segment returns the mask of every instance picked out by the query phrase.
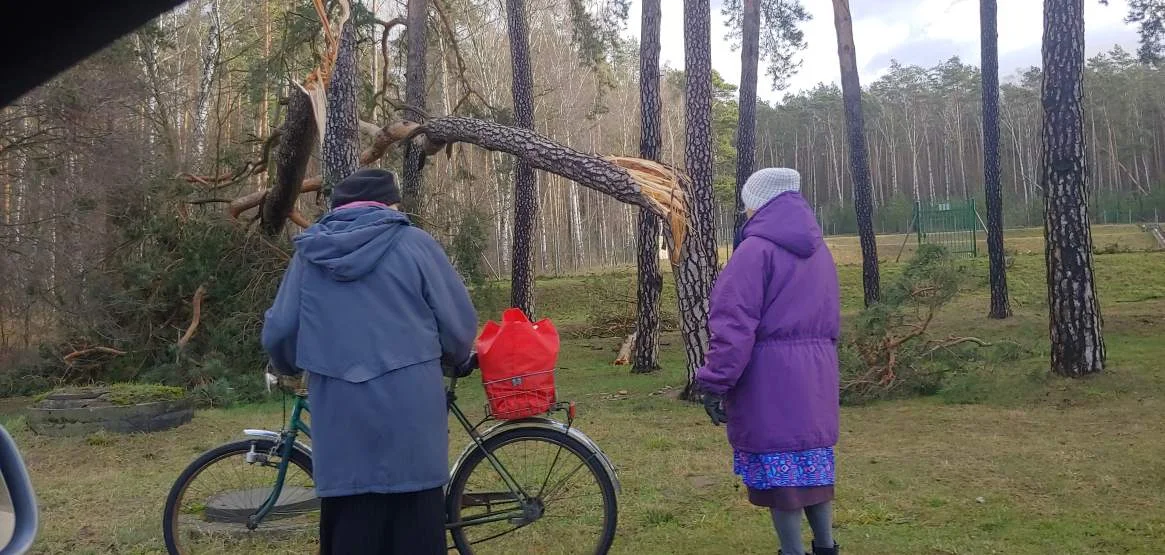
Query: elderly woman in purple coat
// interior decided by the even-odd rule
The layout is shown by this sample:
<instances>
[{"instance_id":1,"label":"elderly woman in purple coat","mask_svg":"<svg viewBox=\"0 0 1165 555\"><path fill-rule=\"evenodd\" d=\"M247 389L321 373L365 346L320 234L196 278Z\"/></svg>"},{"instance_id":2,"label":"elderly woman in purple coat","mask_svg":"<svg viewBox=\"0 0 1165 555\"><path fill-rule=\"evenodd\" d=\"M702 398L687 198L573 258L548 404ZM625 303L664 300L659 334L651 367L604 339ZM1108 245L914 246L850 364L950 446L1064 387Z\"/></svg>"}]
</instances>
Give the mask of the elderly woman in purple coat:
<instances>
[{"instance_id":1,"label":"elderly woman in purple coat","mask_svg":"<svg viewBox=\"0 0 1165 555\"><path fill-rule=\"evenodd\" d=\"M802 511L807 517L814 536L811 552L815 555L835 554L839 551L831 535L835 476L834 449L839 433L839 373L837 347L840 323L839 280L834 262L810 206L800 194L800 175L793 169L768 167L753 174L743 187L742 198L749 218L742 232L742 240L717 281L710 300L710 347L696 379L704 392L705 407L715 424L727 423L728 438L734 450L734 470L747 486L750 503L770 510L783 555L805 554L801 533Z\"/></svg>"}]
</instances>

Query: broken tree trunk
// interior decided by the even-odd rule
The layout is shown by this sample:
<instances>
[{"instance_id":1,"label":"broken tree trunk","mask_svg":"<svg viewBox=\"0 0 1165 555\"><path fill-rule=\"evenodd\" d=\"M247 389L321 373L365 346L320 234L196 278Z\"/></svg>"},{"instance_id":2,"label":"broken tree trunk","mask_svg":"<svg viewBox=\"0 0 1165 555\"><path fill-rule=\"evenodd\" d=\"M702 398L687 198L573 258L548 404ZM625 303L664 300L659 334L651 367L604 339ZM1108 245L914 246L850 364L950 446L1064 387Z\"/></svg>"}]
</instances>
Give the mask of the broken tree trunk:
<instances>
[{"instance_id":1,"label":"broken tree trunk","mask_svg":"<svg viewBox=\"0 0 1165 555\"><path fill-rule=\"evenodd\" d=\"M308 163L316 142L316 131L310 98L305 92L297 87L291 87L286 118L280 129L281 138L275 157L276 174L271 188L259 197L262 207L260 211L260 230L269 235L275 235L281 232L287 219L292 212L301 190Z\"/></svg>"},{"instance_id":2,"label":"broken tree trunk","mask_svg":"<svg viewBox=\"0 0 1165 555\"><path fill-rule=\"evenodd\" d=\"M354 23L345 17L341 28L338 52L327 88L326 117L322 150L323 174L323 193L330 201L332 188L359 168L359 120L357 116L357 90L355 57L356 41Z\"/></svg>"}]
</instances>

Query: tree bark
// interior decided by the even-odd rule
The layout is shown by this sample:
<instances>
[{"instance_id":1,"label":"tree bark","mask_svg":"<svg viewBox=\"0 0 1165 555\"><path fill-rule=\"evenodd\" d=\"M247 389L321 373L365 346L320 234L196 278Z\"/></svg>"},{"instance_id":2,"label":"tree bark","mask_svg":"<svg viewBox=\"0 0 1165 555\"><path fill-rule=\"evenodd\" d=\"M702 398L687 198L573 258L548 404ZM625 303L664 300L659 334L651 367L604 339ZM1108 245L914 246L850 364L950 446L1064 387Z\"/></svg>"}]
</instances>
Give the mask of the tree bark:
<instances>
[{"instance_id":1,"label":"tree bark","mask_svg":"<svg viewBox=\"0 0 1165 555\"><path fill-rule=\"evenodd\" d=\"M288 217L292 212L301 190L309 161L317 139L317 130L309 96L297 87L291 86L286 117L280 129L280 138L275 157L275 171L274 184L262 197L260 212L260 230L272 237L281 232Z\"/></svg>"},{"instance_id":2,"label":"tree bark","mask_svg":"<svg viewBox=\"0 0 1165 555\"><path fill-rule=\"evenodd\" d=\"M322 150L323 174L323 191L330 204L331 192L334 186L359 168L359 121L357 115L357 91L355 55L356 43L354 22L349 19L342 28L337 56L327 88L327 112Z\"/></svg>"},{"instance_id":3,"label":"tree bark","mask_svg":"<svg viewBox=\"0 0 1165 555\"><path fill-rule=\"evenodd\" d=\"M880 295L880 280L875 236L872 224L872 211L870 195L870 174L862 108L861 92L852 27L852 20L848 0L833 0L843 94L850 147L851 167L853 182L854 205L863 259L863 287L865 305L869 306L877 302Z\"/></svg>"},{"instance_id":4,"label":"tree bark","mask_svg":"<svg viewBox=\"0 0 1165 555\"><path fill-rule=\"evenodd\" d=\"M204 163L202 159L205 149L210 107L211 88L214 82L220 60L221 48L221 24L218 4L218 0L210 0L210 12L211 22L201 54L201 73L195 109L194 148L197 159L196 166L201 168Z\"/></svg>"},{"instance_id":5,"label":"tree bark","mask_svg":"<svg viewBox=\"0 0 1165 555\"><path fill-rule=\"evenodd\" d=\"M642 208L638 212L637 231L637 261L638 273L637 296L637 321L632 362L632 373L645 373L658 369L658 346L660 330L660 303L663 279L659 263L658 242L661 230L659 218L649 210ZM643 159L659 161L661 145L661 113L660 70L659 66L661 9L659 0L643 0L640 52L640 86L641 120L640 155Z\"/></svg>"},{"instance_id":6,"label":"tree bark","mask_svg":"<svg viewBox=\"0 0 1165 555\"><path fill-rule=\"evenodd\" d=\"M990 267L990 280L991 300L989 317L995 319L1006 319L1011 313L1008 296L1003 235L1002 197L999 153L1000 139L998 59L997 0L981 0L981 48L984 160L987 220L987 243Z\"/></svg>"},{"instance_id":7,"label":"tree bark","mask_svg":"<svg viewBox=\"0 0 1165 555\"><path fill-rule=\"evenodd\" d=\"M1045 202L1045 232L1051 344L1051 369L1056 374L1075 377L1101 372L1105 364L1106 353L1102 333L1102 320L1094 281L1092 243L1087 207L1085 146L1083 124L1083 94L1084 39L1083 0L1045 0L1044 11L1042 106L1044 110L1043 147L1041 173Z\"/></svg>"},{"instance_id":8,"label":"tree bark","mask_svg":"<svg viewBox=\"0 0 1165 555\"><path fill-rule=\"evenodd\" d=\"M734 234L739 232L745 222L744 209L741 194L744 184L754 171L755 163L756 114L757 92L757 75L759 59L759 43L760 21L759 0L743 0L742 21L741 80L739 95L739 120L737 136L737 166L736 177Z\"/></svg>"},{"instance_id":9,"label":"tree bark","mask_svg":"<svg viewBox=\"0 0 1165 555\"><path fill-rule=\"evenodd\" d=\"M514 172L515 179L513 251L511 281L511 298L512 306L522 309L529 317L534 318L534 251L533 244L537 207L537 183L533 168L520 157L516 162ZM530 54L528 45L529 37L525 0L506 0L508 31L513 64L512 91L514 106L514 120L517 128L534 130L534 112Z\"/></svg>"},{"instance_id":10,"label":"tree bark","mask_svg":"<svg viewBox=\"0 0 1165 555\"><path fill-rule=\"evenodd\" d=\"M406 83L405 100L408 107L423 110L426 106L426 68L428 0L408 0L407 13L408 52L406 72ZM423 154L411 144L405 144L402 195L405 209L414 214L421 214L424 196L421 166ZM404 117L411 121L422 122L423 114L407 108L404 112Z\"/></svg>"},{"instance_id":11,"label":"tree bark","mask_svg":"<svg viewBox=\"0 0 1165 555\"><path fill-rule=\"evenodd\" d=\"M691 235L685 243L681 261L676 269L681 330L684 336L688 365L688 380L682 395L687 400L699 400L702 396L695 383L696 371L703 365L708 339L708 300L717 271L717 257L714 220L713 157L711 138L711 113L712 93L711 86L710 9L709 0L684 0L685 86L686 140L685 159L690 181L688 198Z\"/></svg>"}]
</instances>

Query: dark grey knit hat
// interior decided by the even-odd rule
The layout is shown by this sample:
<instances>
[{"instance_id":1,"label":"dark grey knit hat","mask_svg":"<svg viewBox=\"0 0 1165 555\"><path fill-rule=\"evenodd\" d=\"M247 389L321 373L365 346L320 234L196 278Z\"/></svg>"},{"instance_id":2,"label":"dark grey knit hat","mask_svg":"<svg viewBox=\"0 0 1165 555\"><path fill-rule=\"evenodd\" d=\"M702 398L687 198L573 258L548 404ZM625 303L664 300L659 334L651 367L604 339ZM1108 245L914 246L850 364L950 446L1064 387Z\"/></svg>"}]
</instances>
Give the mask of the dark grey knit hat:
<instances>
[{"instance_id":1,"label":"dark grey knit hat","mask_svg":"<svg viewBox=\"0 0 1165 555\"><path fill-rule=\"evenodd\" d=\"M337 208L349 203L361 201L368 201L379 202L389 206L402 202L401 193L394 173L385 169L360 169L346 178L333 188L332 205Z\"/></svg>"}]
</instances>

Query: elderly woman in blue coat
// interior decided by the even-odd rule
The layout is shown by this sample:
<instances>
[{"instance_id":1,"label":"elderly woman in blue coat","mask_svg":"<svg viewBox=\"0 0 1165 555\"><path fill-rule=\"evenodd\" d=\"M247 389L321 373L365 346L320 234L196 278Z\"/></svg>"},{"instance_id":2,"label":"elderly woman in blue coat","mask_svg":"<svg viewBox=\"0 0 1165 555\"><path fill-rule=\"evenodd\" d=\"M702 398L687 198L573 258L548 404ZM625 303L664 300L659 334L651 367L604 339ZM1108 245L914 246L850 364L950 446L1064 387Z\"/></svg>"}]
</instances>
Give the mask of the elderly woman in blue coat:
<instances>
[{"instance_id":1,"label":"elderly woman in blue coat","mask_svg":"<svg viewBox=\"0 0 1165 555\"><path fill-rule=\"evenodd\" d=\"M358 171L334 187L334 210L295 238L295 253L264 324L262 342L277 370L288 375L306 371L312 411L314 480L321 501L320 554L445 554L443 487L448 477L448 434L442 363L455 366L468 360L478 323L468 293L437 242L399 211L400 192L390 171L370 169Z\"/></svg>"}]
</instances>

